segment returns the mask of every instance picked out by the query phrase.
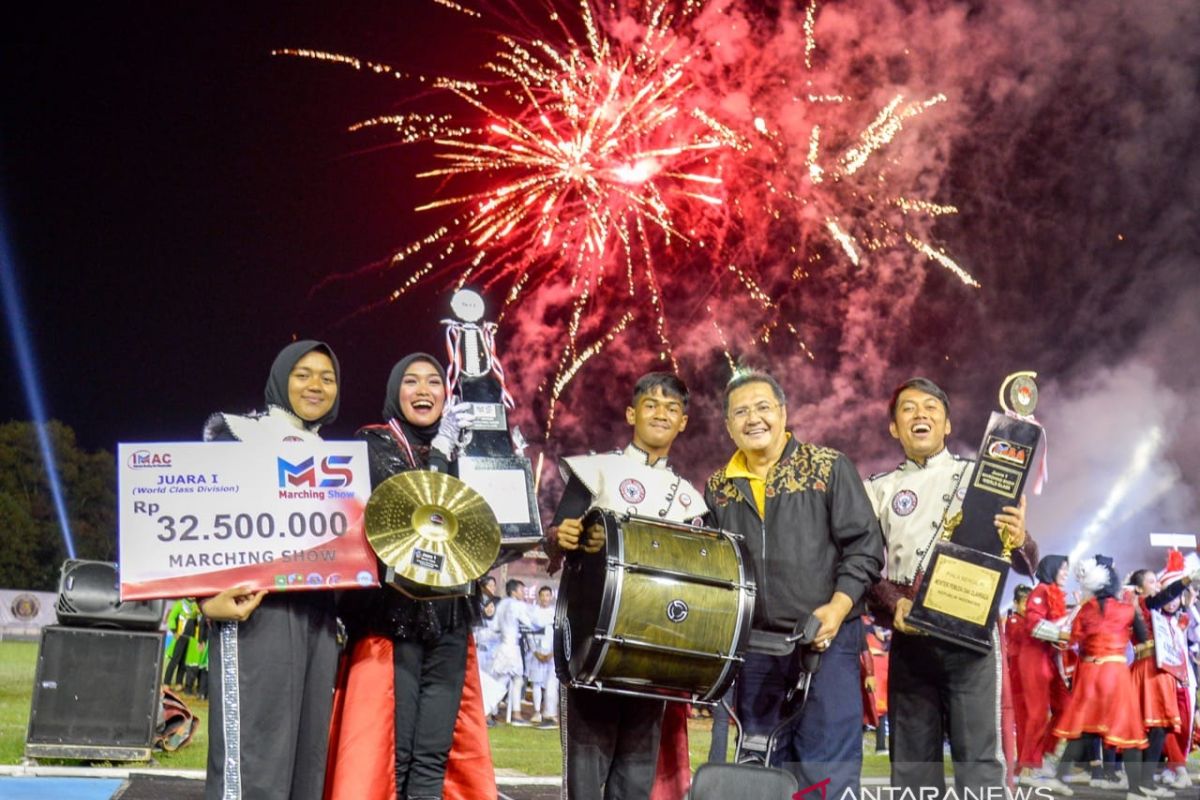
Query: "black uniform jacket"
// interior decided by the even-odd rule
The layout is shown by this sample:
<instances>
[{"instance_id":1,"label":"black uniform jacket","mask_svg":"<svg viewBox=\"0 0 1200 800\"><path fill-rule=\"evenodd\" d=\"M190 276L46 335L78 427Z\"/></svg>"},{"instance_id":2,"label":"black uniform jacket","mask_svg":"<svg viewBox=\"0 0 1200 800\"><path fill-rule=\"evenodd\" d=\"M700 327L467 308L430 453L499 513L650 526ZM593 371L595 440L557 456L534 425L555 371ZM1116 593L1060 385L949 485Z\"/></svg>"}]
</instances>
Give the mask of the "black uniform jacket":
<instances>
[{"instance_id":1,"label":"black uniform jacket","mask_svg":"<svg viewBox=\"0 0 1200 800\"><path fill-rule=\"evenodd\" d=\"M752 558L758 588L753 627L777 631L791 631L800 618L829 601L836 590L845 593L855 604L847 620L862 613L864 593L881 577L884 548L879 524L856 469L842 452L790 438L779 461L772 467L766 478L765 519L760 516L747 478L727 477L725 467L713 475L706 484L705 499L716 527L743 535Z\"/></svg>"}]
</instances>

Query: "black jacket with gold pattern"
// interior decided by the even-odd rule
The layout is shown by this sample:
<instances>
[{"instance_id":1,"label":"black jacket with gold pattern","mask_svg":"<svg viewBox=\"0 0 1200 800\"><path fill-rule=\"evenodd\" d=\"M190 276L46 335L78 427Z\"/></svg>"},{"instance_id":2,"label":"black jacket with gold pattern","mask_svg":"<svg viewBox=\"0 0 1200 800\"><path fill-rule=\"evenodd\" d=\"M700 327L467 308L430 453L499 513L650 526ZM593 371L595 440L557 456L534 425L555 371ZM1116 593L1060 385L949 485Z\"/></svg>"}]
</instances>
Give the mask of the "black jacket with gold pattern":
<instances>
[{"instance_id":1,"label":"black jacket with gold pattern","mask_svg":"<svg viewBox=\"0 0 1200 800\"><path fill-rule=\"evenodd\" d=\"M779 461L772 467L766 479L765 519L761 519L747 478L728 478L724 467L712 476L706 485L705 498L716 527L743 535L752 558L758 588L753 627L790 632L801 616L828 602L836 590L845 593L855 604L847 620L862 613L864 593L881 577L884 548L879 524L854 465L842 452L790 438Z\"/></svg>"}]
</instances>

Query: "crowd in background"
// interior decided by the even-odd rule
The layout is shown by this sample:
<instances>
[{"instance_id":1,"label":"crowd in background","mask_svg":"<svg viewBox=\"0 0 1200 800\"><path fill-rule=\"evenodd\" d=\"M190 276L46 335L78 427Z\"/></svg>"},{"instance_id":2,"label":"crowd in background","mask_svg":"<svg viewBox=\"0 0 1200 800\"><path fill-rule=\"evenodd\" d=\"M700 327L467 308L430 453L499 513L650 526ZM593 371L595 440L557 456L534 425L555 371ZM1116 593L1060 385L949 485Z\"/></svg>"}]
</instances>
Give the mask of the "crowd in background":
<instances>
[{"instance_id":1,"label":"crowd in background","mask_svg":"<svg viewBox=\"0 0 1200 800\"><path fill-rule=\"evenodd\" d=\"M553 637L555 606L554 588L543 584L534 591L519 579L511 579L506 582L504 595L498 597L496 579L489 575L483 581L482 617L474 629L485 711L489 727L501 722L516 726L557 727L559 712L559 686L554 664ZM526 701L531 704L531 712L527 715L521 710Z\"/></svg>"},{"instance_id":2,"label":"crowd in background","mask_svg":"<svg viewBox=\"0 0 1200 800\"><path fill-rule=\"evenodd\" d=\"M163 685L178 694L184 694L203 699L208 698L208 641L209 625L194 597L174 600L167 613Z\"/></svg>"},{"instance_id":3,"label":"crowd in background","mask_svg":"<svg viewBox=\"0 0 1200 800\"><path fill-rule=\"evenodd\" d=\"M1019 782L1070 796L1072 784L1129 791L1130 780L1124 765L1126 750L1141 750L1154 785L1141 789L1142 796L1170 797L1173 791L1194 785L1185 765L1191 752L1200 747L1200 711L1197 707L1197 677L1200 673L1200 593L1193 584L1196 569L1189 570L1175 553L1166 570L1137 569L1115 587L1086 587L1086 572L1096 569L1093 558L1076 567L1082 588L1077 592L1066 591L1072 572L1066 556L1046 556L1039 565L1036 586L1016 585L1012 605L1002 616L1008 736L1014 741L1013 754ZM875 752L887 754L887 668L891 631L867 619L867 636L862 661L865 729L875 731ZM1100 634L1088 631L1080 612L1091 603L1094 615L1112 616L1117 607L1130 607L1135 620L1124 626L1109 626L1113 653L1101 654L1096 649ZM1097 597L1111 598L1108 614L1098 607ZM1107 673L1100 682L1086 672L1097 673L1102 667Z\"/></svg>"},{"instance_id":4,"label":"crowd in background","mask_svg":"<svg viewBox=\"0 0 1200 800\"><path fill-rule=\"evenodd\" d=\"M1200 575L1194 564L1188 567L1180 553L1172 551L1165 570L1137 569L1120 581L1110 561L1102 556L1074 565L1081 589L1078 594L1067 591L1072 566L1064 556L1046 556L1038 566L1036 586L1017 586L1013 605L1004 620L1004 637L1013 704L1020 781L1032 785L1043 783L1062 794L1070 794L1069 783L1087 783L1097 788L1128 789L1132 781L1120 764L1131 749L1142 751L1144 770L1159 785L1142 789L1142 795L1169 796L1171 791L1193 785L1185 766L1188 755L1198 744L1196 686L1200 653L1200 614L1194 582ZM1075 747L1058 749L1062 740Z\"/></svg>"}]
</instances>

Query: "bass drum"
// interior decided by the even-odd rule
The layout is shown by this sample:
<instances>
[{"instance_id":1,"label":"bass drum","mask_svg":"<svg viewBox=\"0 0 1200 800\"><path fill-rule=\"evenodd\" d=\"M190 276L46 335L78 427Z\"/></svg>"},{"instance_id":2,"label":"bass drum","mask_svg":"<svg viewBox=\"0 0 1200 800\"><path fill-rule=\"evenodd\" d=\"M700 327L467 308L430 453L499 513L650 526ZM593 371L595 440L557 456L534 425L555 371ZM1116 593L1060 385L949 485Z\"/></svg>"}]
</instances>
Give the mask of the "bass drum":
<instances>
[{"instance_id":1,"label":"bass drum","mask_svg":"<svg viewBox=\"0 0 1200 800\"><path fill-rule=\"evenodd\" d=\"M556 657L563 677L572 687L709 704L718 703L740 668L749 637L756 589L741 537L723 531L629 515L618 518L595 510L584 521L585 530L599 520L606 529L606 550L594 556L575 551L567 560L556 609Z\"/></svg>"}]
</instances>

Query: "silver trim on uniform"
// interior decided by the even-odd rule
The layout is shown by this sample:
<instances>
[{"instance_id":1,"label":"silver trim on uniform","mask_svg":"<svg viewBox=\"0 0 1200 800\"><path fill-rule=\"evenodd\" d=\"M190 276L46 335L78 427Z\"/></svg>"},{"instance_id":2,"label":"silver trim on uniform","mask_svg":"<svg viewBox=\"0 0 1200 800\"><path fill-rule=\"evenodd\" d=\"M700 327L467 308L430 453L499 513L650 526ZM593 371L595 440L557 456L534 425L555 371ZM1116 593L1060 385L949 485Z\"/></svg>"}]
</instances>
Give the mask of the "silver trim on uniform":
<instances>
[{"instance_id":1,"label":"silver trim on uniform","mask_svg":"<svg viewBox=\"0 0 1200 800\"><path fill-rule=\"evenodd\" d=\"M928 568L936 544L940 539L948 516L952 516L951 511L957 499L961 510L962 501L958 499L958 491L967 470L964 468L957 476L953 490L948 495L949 499L945 501L946 505L931 538L927 541L924 551L917 550L917 566L916 570L909 583L915 582L917 576ZM951 458L957 458L952 453Z\"/></svg>"},{"instance_id":2,"label":"silver trim on uniform","mask_svg":"<svg viewBox=\"0 0 1200 800\"><path fill-rule=\"evenodd\" d=\"M1004 779L1004 785L1008 785L1008 764L1005 758L1004 749L1004 732L1002 714L1003 680L1003 659L998 625L992 624L992 653L994 658L996 677L995 708L994 728L996 735L996 758L1001 768Z\"/></svg>"},{"instance_id":3,"label":"silver trim on uniform","mask_svg":"<svg viewBox=\"0 0 1200 800\"><path fill-rule=\"evenodd\" d=\"M220 668L222 697L221 701L224 748L222 768L223 800L241 800L240 701L238 658L238 622L220 622L221 660Z\"/></svg>"}]
</instances>

